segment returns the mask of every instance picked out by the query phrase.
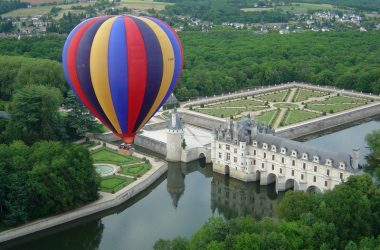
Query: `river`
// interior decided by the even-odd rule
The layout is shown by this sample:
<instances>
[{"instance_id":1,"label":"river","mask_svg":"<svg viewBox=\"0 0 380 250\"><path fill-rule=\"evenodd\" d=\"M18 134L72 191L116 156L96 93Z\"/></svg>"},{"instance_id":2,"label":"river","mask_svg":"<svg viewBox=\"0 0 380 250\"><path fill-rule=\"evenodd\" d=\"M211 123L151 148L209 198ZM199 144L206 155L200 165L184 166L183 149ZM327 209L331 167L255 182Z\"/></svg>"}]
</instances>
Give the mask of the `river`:
<instances>
[{"instance_id":1,"label":"river","mask_svg":"<svg viewBox=\"0 0 380 250\"><path fill-rule=\"evenodd\" d=\"M177 236L191 236L211 215L220 215L226 218L231 218L241 215L252 215L258 219L267 216L275 217L274 212L275 206L281 199L284 193L276 194L274 185L266 186L260 186L256 183L245 183L211 172L211 165L204 165L200 162L193 162L189 164L170 163L167 174L154 183L150 188L119 207L87 218L83 220L65 225L10 242L9 246L2 246L8 249L26 249L31 250L58 249L100 249L109 250L130 249L134 250L151 249L155 241L160 238L171 239ZM361 147L361 164L365 163L365 156L368 152L364 138L367 133L376 129L380 129L380 117L351 125L299 139L305 143L333 150L350 153L353 147Z\"/></svg>"}]
</instances>

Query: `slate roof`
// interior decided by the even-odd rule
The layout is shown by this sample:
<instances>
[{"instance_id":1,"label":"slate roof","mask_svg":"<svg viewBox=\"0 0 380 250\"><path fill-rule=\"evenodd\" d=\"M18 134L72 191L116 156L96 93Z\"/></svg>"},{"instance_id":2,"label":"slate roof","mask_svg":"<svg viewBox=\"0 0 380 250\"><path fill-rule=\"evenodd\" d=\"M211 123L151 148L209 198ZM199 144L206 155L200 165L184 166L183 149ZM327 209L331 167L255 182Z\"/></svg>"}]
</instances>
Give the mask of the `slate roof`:
<instances>
[{"instance_id":1,"label":"slate roof","mask_svg":"<svg viewBox=\"0 0 380 250\"><path fill-rule=\"evenodd\" d=\"M0 111L0 119L9 120L10 120L10 116L7 112L3 111Z\"/></svg>"},{"instance_id":2,"label":"slate roof","mask_svg":"<svg viewBox=\"0 0 380 250\"><path fill-rule=\"evenodd\" d=\"M168 129L177 130L178 130L182 129L182 121L178 113L177 112L176 108L175 108L172 113L171 119L168 125ZM173 119L175 119L174 123L173 120Z\"/></svg>"},{"instance_id":3,"label":"slate roof","mask_svg":"<svg viewBox=\"0 0 380 250\"><path fill-rule=\"evenodd\" d=\"M268 144L268 149L270 152L272 144L276 146L276 152L280 152L281 148L286 148L286 153L289 157L294 149L297 153L297 158L302 158L303 153L308 154L308 160L312 161L314 156L318 156L320 164L325 164L326 160L329 159L332 161L332 166L338 168L340 162L345 163L346 170L351 172L355 172L351 164L351 157L349 154L345 153L330 151L315 147L304 143L291 140L279 137L266 134L257 134L252 137L253 140L257 141L259 148L262 148L263 144L264 143Z\"/></svg>"}]
</instances>

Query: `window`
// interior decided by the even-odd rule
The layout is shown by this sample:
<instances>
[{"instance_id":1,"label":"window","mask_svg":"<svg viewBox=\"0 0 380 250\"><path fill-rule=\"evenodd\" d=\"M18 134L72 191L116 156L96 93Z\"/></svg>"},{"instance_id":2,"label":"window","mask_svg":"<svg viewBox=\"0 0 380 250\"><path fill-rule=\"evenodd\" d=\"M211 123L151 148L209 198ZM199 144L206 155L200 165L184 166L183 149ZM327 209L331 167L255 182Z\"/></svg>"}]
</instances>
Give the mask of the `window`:
<instances>
[{"instance_id":1,"label":"window","mask_svg":"<svg viewBox=\"0 0 380 250\"><path fill-rule=\"evenodd\" d=\"M330 171L331 170L327 169L327 175L330 176Z\"/></svg>"},{"instance_id":2,"label":"window","mask_svg":"<svg viewBox=\"0 0 380 250\"><path fill-rule=\"evenodd\" d=\"M253 165L256 165L256 160L253 160Z\"/></svg>"},{"instance_id":3,"label":"window","mask_svg":"<svg viewBox=\"0 0 380 250\"><path fill-rule=\"evenodd\" d=\"M292 156L295 157L297 156L297 152L296 151L292 151Z\"/></svg>"},{"instance_id":4,"label":"window","mask_svg":"<svg viewBox=\"0 0 380 250\"><path fill-rule=\"evenodd\" d=\"M274 168L274 164L272 164L272 170L274 170L275 166Z\"/></svg>"},{"instance_id":5,"label":"window","mask_svg":"<svg viewBox=\"0 0 380 250\"><path fill-rule=\"evenodd\" d=\"M332 161L329 159L326 160L326 165L331 166L332 165Z\"/></svg>"},{"instance_id":6,"label":"window","mask_svg":"<svg viewBox=\"0 0 380 250\"><path fill-rule=\"evenodd\" d=\"M282 174L282 168L280 168L280 174Z\"/></svg>"},{"instance_id":7,"label":"window","mask_svg":"<svg viewBox=\"0 0 380 250\"><path fill-rule=\"evenodd\" d=\"M264 152L263 157L265 160L266 157L266 153Z\"/></svg>"},{"instance_id":8,"label":"window","mask_svg":"<svg viewBox=\"0 0 380 250\"><path fill-rule=\"evenodd\" d=\"M284 163L285 161L284 157L283 156L281 162Z\"/></svg>"},{"instance_id":9,"label":"window","mask_svg":"<svg viewBox=\"0 0 380 250\"><path fill-rule=\"evenodd\" d=\"M308 156L305 152L302 157L305 161L306 160L308 159Z\"/></svg>"},{"instance_id":10,"label":"window","mask_svg":"<svg viewBox=\"0 0 380 250\"><path fill-rule=\"evenodd\" d=\"M253 141L253 146L257 147L257 141Z\"/></svg>"},{"instance_id":11,"label":"window","mask_svg":"<svg viewBox=\"0 0 380 250\"><path fill-rule=\"evenodd\" d=\"M314 157L313 161L317 163L319 162L319 157L318 156L314 156Z\"/></svg>"},{"instance_id":12,"label":"window","mask_svg":"<svg viewBox=\"0 0 380 250\"><path fill-rule=\"evenodd\" d=\"M316 176L313 177L313 182L316 182Z\"/></svg>"},{"instance_id":13,"label":"window","mask_svg":"<svg viewBox=\"0 0 380 250\"><path fill-rule=\"evenodd\" d=\"M342 169L346 168L345 167L345 164L344 163L340 163L339 167Z\"/></svg>"},{"instance_id":14,"label":"window","mask_svg":"<svg viewBox=\"0 0 380 250\"><path fill-rule=\"evenodd\" d=\"M314 172L317 172L317 166L314 166Z\"/></svg>"},{"instance_id":15,"label":"window","mask_svg":"<svg viewBox=\"0 0 380 250\"><path fill-rule=\"evenodd\" d=\"M230 153L227 153L226 159L229 160L230 160Z\"/></svg>"},{"instance_id":16,"label":"window","mask_svg":"<svg viewBox=\"0 0 380 250\"><path fill-rule=\"evenodd\" d=\"M294 170L292 170L292 176L294 176Z\"/></svg>"},{"instance_id":17,"label":"window","mask_svg":"<svg viewBox=\"0 0 380 250\"><path fill-rule=\"evenodd\" d=\"M221 149L221 144L219 144L219 149Z\"/></svg>"},{"instance_id":18,"label":"window","mask_svg":"<svg viewBox=\"0 0 380 250\"><path fill-rule=\"evenodd\" d=\"M219 158L222 158L222 153L219 153Z\"/></svg>"},{"instance_id":19,"label":"window","mask_svg":"<svg viewBox=\"0 0 380 250\"><path fill-rule=\"evenodd\" d=\"M343 173L340 173L340 179L343 180Z\"/></svg>"},{"instance_id":20,"label":"window","mask_svg":"<svg viewBox=\"0 0 380 250\"><path fill-rule=\"evenodd\" d=\"M263 143L263 149L267 149L268 147L266 143Z\"/></svg>"},{"instance_id":21,"label":"window","mask_svg":"<svg viewBox=\"0 0 380 250\"><path fill-rule=\"evenodd\" d=\"M226 145L226 150L230 150L230 145Z\"/></svg>"},{"instance_id":22,"label":"window","mask_svg":"<svg viewBox=\"0 0 380 250\"><path fill-rule=\"evenodd\" d=\"M272 161L276 160L275 159L275 155L272 155Z\"/></svg>"},{"instance_id":23,"label":"window","mask_svg":"<svg viewBox=\"0 0 380 250\"><path fill-rule=\"evenodd\" d=\"M305 179L304 178L304 175L302 173L301 175L301 180Z\"/></svg>"},{"instance_id":24,"label":"window","mask_svg":"<svg viewBox=\"0 0 380 250\"><path fill-rule=\"evenodd\" d=\"M306 170L306 163L304 163L302 164L303 170Z\"/></svg>"},{"instance_id":25,"label":"window","mask_svg":"<svg viewBox=\"0 0 380 250\"><path fill-rule=\"evenodd\" d=\"M326 188L328 184L326 180L325 182L325 186Z\"/></svg>"},{"instance_id":26,"label":"window","mask_svg":"<svg viewBox=\"0 0 380 250\"><path fill-rule=\"evenodd\" d=\"M262 168L264 168L264 163L262 163Z\"/></svg>"},{"instance_id":27,"label":"window","mask_svg":"<svg viewBox=\"0 0 380 250\"><path fill-rule=\"evenodd\" d=\"M234 157L234 161L236 164L237 161L237 157Z\"/></svg>"},{"instance_id":28,"label":"window","mask_svg":"<svg viewBox=\"0 0 380 250\"><path fill-rule=\"evenodd\" d=\"M253 151L254 157L256 154L256 150Z\"/></svg>"},{"instance_id":29,"label":"window","mask_svg":"<svg viewBox=\"0 0 380 250\"><path fill-rule=\"evenodd\" d=\"M292 160L292 166L295 166L295 160Z\"/></svg>"},{"instance_id":30,"label":"window","mask_svg":"<svg viewBox=\"0 0 380 250\"><path fill-rule=\"evenodd\" d=\"M275 152L276 150L276 146L272 145L271 150Z\"/></svg>"},{"instance_id":31,"label":"window","mask_svg":"<svg viewBox=\"0 0 380 250\"><path fill-rule=\"evenodd\" d=\"M235 147L234 152L235 153L237 153L237 149Z\"/></svg>"},{"instance_id":32,"label":"window","mask_svg":"<svg viewBox=\"0 0 380 250\"><path fill-rule=\"evenodd\" d=\"M285 154L286 153L286 149L284 148L282 148L281 151L282 154Z\"/></svg>"}]
</instances>

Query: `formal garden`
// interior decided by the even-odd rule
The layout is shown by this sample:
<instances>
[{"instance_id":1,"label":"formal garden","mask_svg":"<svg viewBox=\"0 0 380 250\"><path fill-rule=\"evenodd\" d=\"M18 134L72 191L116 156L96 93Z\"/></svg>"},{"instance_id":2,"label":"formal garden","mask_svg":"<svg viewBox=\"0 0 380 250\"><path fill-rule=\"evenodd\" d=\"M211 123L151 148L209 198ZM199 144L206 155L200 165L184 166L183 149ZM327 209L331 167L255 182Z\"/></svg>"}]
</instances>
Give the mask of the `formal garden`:
<instances>
[{"instance_id":1,"label":"formal garden","mask_svg":"<svg viewBox=\"0 0 380 250\"><path fill-rule=\"evenodd\" d=\"M191 110L216 117L225 118L230 118L237 120L245 116L249 115L264 124L275 128L282 127L302 122L320 117L351 109L365 105L373 101L372 99L349 96L343 96L338 92L330 92L304 88L289 88L279 90L271 91L261 94L253 95L235 99L229 99L213 103L203 104L198 106L190 107Z\"/></svg>"},{"instance_id":2,"label":"formal garden","mask_svg":"<svg viewBox=\"0 0 380 250\"><path fill-rule=\"evenodd\" d=\"M101 147L91 153L92 158L96 164L102 163L114 165L118 167L119 171L109 176L99 176L100 184L100 191L114 193L118 191L128 185L151 169L151 165L148 159L143 158L141 159L130 155L126 155L105 147ZM86 146L88 142L83 145Z\"/></svg>"}]
</instances>

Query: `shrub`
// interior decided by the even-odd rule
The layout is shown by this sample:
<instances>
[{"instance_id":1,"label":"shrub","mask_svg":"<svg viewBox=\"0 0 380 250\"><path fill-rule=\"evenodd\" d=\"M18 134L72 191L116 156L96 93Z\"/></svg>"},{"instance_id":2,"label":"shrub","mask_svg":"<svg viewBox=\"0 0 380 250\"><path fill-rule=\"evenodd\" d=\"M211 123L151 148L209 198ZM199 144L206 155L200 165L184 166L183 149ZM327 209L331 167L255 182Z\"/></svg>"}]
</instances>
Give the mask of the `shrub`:
<instances>
[{"instance_id":1,"label":"shrub","mask_svg":"<svg viewBox=\"0 0 380 250\"><path fill-rule=\"evenodd\" d=\"M204 104L201 104L200 107L203 108L204 108Z\"/></svg>"},{"instance_id":2,"label":"shrub","mask_svg":"<svg viewBox=\"0 0 380 250\"><path fill-rule=\"evenodd\" d=\"M331 109L329 111L330 114L334 113L334 111L335 110Z\"/></svg>"}]
</instances>

